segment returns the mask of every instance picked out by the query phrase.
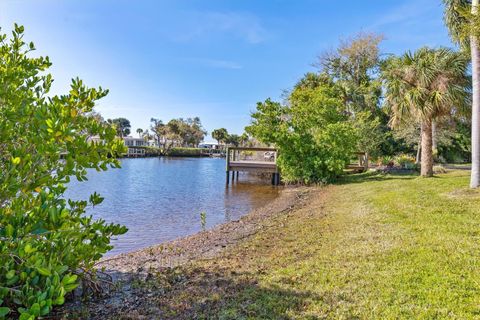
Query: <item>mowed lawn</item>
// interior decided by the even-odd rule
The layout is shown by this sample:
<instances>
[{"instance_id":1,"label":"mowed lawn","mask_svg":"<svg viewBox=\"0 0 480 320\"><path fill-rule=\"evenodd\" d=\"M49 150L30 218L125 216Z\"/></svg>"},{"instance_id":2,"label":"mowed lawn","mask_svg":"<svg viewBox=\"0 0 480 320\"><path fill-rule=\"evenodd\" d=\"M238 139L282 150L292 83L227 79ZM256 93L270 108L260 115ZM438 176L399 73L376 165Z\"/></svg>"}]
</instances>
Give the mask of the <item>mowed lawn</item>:
<instances>
[{"instance_id":1,"label":"mowed lawn","mask_svg":"<svg viewBox=\"0 0 480 320\"><path fill-rule=\"evenodd\" d=\"M428 179L411 176L390 176L367 174L347 177L334 186L310 188L308 200L299 208L266 222L263 230L218 258L198 262L191 266L175 271L178 277L173 282L159 276L159 289L169 283L169 289L149 302L156 305L152 311L166 318L245 319L460 319L480 318L480 193L468 189L469 171L454 171ZM140 314L149 314L148 307L142 308Z\"/></svg>"}]
</instances>

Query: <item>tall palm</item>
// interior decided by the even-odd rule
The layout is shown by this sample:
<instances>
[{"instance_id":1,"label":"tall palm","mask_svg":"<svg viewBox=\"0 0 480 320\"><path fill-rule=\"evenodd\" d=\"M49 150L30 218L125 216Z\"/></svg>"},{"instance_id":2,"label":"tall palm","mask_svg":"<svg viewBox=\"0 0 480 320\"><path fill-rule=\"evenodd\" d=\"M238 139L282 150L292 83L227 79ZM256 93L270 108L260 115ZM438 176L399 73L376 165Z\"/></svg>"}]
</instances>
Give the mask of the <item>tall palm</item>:
<instances>
[{"instance_id":1,"label":"tall palm","mask_svg":"<svg viewBox=\"0 0 480 320\"><path fill-rule=\"evenodd\" d=\"M453 40L465 48L469 45L472 63L472 145L471 149L472 155L472 163L470 187L475 188L480 187L480 86L480 49L478 39L478 26L471 24L478 24L478 18L477 16L479 4L479 0L444 0L445 6L445 22L450 31L450 34ZM470 11L474 21L471 21L464 13ZM473 32L476 28L477 32Z\"/></svg>"},{"instance_id":2,"label":"tall palm","mask_svg":"<svg viewBox=\"0 0 480 320\"><path fill-rule=\"evenodd\" d=\"M139 128L136 130L136 131L139 136L140 139L142 137L143 129Z\"/></svg>"},{"instance_id":3,"label":"tall palm","mask_svg":"<svg viewBox=\"0 0 480 320\"><path fill-rule=\"evenodd\" d=\"M424 47L413 53L407 52L403 56L391 58L386 64L383 71L383 77L386 87L386 104L390 107L392 114L391 122L392 126L397 126L406 121L419 121L421 125L421 175L425 177L433 176L432 131L432 124L434 120L449 114L456 108L462 107L468 100L468 86L469 82L466 76L468 61L464 55L446 48L432 49Z\"/></svg>"}]
</instances>

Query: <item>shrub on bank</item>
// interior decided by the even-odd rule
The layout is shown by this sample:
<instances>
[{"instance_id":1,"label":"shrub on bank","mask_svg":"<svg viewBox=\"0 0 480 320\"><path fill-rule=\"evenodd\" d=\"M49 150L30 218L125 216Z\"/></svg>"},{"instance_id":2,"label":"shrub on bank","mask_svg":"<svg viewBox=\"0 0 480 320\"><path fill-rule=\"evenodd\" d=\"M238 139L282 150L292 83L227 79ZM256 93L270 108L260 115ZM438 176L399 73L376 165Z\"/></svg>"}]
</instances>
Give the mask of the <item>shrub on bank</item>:
<instances>
[{"instance_id":1,"label":"shrub on bank","mask_svg":"<svg viewBox=\"0 0 480 320\"><path fill-rule=\"evenodd\" d=\"M208 150L203 148L192 148L176 147L171 149L165 152L167 156L190 157L199 157L204 156L208 154Z\"/></svg>"},{"instance_id":2,"label":"shrub on bank","mask_svg":"<svg viewBox=\"0 0 480 320\"><path fill-rule=\"evenodd\" d=\"M394 162L394 158L390 156L383 156L379 158L378 157L377 164L380 166L393 167L395 163Z\"/></svg>"},{"instance_id":3,"label":"shrub on bank","mask_svg":"<svg viewBox=\"0 0 480 320\"><path fill-rule=\"evenodd\" d=\"M151 157L158 156L162 156L163 154L162 149L157 147L139 147L142 148L145 150L145 156Z\"/></svg>"},{"instance_id":4,"label":"shrub on bank","mask_svg":"<svg viewBox=\"0 0 480 320\"><path fill-rule=\"evenodd\" d=\"M256 112L252 114L252 124L246 128L247 132L263 143L275 145L280 150L277 162L281 170L283 179L288 182L328 182L333 180L342 173L346 165L350 162L350 158L356 148L357 133L354 127L343 110L342 101L336 95L334 89L327 86L320 86L319 88L294 91L290 97L290 105L286 106L268 99L264 102L258 103Z\"/></svg>"},{"instance_id":5,"label":"shrub on bank","mask_svg":"<svg viewBox=\"0 0 480 320\"><path fill-rule=\"evenodd\" d=\"M416 159L412 156L404 154L400 154L395 157L394 160L395 165L396 165L402 168L403 169L409 169L409 170L417 168L416 167L416 163L415 165Z\"/></svg>"},{"instance_id":6,"label":"shrub on bank","mask_svg":"<svg viewBox=\"0 0 480 320\"><path fill-rule=\"evenodd\" d=\"M33 42L27 45L23 40L23 27L15 25L11 39L0 33L0 139L1 143L0 166L0 318L33 319L47 315L55 305L64 304L66 294L78 287L80 279L94 275L94 264L111 248L110 237L126 232L126 228L89 217L84 215L87 205L97 205L104 199L94 193L88 201L74 201L64 199L65 185L73 176L80 181L86 180L86 169L93 168L100 171L119 166L115 156L126 151L123 142L116 138L116 129L100 121L92 113L96 101L108 94L107 90L87 88L79 79L73 80L69 94L47 98L53 80L51 75L45 73L51 64L48 57L30 58L29 53L34 50Z\"/></svg>"}]
</instances>

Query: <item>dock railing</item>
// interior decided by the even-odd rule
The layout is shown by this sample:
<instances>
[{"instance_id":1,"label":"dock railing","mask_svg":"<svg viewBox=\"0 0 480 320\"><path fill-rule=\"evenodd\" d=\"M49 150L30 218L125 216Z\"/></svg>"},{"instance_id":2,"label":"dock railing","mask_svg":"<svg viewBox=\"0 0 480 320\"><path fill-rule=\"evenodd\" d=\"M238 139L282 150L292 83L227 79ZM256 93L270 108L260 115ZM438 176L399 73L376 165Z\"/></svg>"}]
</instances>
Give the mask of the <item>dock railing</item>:
<instances>
[{"instance_id":1,"label":"dock railing","mask_svg":"<svg viewBox=\"0 0 480 320\"><path fill-rule=\"evenodd\" d=\"M367 171L369 167L368 153L366 152L355 152L354 154L357 158L357 162L355 163L351 163L347 165L347 169L351 169L356 172L359 171Z\"/></svg>"},{"instance_id":2,"label":"dock railing","mask_svg":"<svg viewBox=\"0 0 480 320\"><path fill-rule=\"evenodd\" d=\"M232 183L238 175L240 171L245 172L257 172L272 173L272 184L277 185L280 183L280 178L278 168L276 162L277 160L278 150L274 148L258 147L228 147L226 153L226 183L229 184L230 180L230 173L232 173Z\"/></svg>"}]
</instances>

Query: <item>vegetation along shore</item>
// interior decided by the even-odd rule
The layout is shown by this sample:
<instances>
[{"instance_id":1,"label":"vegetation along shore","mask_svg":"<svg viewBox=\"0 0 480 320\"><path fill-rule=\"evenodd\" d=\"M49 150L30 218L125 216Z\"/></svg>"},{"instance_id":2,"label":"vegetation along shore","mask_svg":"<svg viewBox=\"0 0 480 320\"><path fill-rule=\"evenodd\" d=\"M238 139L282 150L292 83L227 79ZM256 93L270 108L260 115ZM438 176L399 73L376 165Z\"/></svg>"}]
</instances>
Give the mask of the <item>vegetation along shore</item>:
<instances>
[{"instance_id":1,"label":"vegetation along shore","mask_svg":"<svg viewBox=\"0 0 480 320\"><path fill-rule=\"evenodd\" d=\"M43 1L41 10L71 26L50 28L72 42L65 42L40 28L32 28L34 36L49 34L45 42L68 49L77 41L92 40L81 47L82 55L52 54L60 61L79 68L91 82L124 83L114 94L121 106L112 108L108 88L90 87L77 76L67 85L52 63L48 56L36 54L36 45L27 39L24 25L12 22L7 31L0 29L0 320L84 319L480 319L480 0L445 0L428 6L416 7L418 1L410 1L390 14L384 13L388 0L369 7L352 0L334 14L351 13L338 20L343 24L362 20L372 27L342 39L330 50L325 49L325 37L307 32L334 32L333 21L313 15L335 2L284 2L282 6L236 1L234 6L251 6L269 14L286 6L303 6L303 11L285 10L283 17L270 16L269 26L293 30L269 34L253 14L227 10L233 3L182 2L181 18L169 13L176 1L161 9L156 1L144 3L115 2L115 14L107 26L98 27L92 22L113 8L99 1L82 14L83 2L65 2L59 7ZM416 31L400 39L416 38L416 45L386 41L387 24L401 31L414 24ZM295 45L307 40L321 53L312 61L303 60L313 53ZM245 65L228 60L220 42L225 41L232 57L252 56ZM356 9L371 10L381 7L381 20L374 23ZM435 37L423 38L420 25L435 24ZM151 31L166 20L182 27ZM437 24L444 24L445 41L436 41ZM64 7L76 15L70 19L56 13ZM14 7L18 2L0 2L0 11ZM303 57L301 62L282 56L285 52ZM278 77L295 80L283 89ZM124 99L136 99L130 108L125 108ZM170 19L146 15L166 12ZM301 24L290 23L302 11ZM134 133L129 118L140 123ZM37 10L10 10L18 15ZM184 15L188 7L199 14ZM92 55L95 62L80 65ZM27 19L28 23L51 20ZM271 185L262 181L270 174ZM311 69L298 69L311 62ZM185 83L181 91L174 83ZM198 39L212 36L207 43Z\"/></svg>"},{"instance_id":2,"label":"vegetation along shore","mask_svg":"<svg viewBox=\"0 0 480 320\"><path fill-rule=\"evenodd\" d=\"M57 316L99 319L244 319L251 318L274 319L359 318L398 318L475 319L480 295L477 234L480 223L478 212L480 193L465 187L469 172L464 170L452 170L429 181L416 176L367 173L343 178L333 185L289 189L275 202L236 221L196 235L140 251L107 259L97 266L123 280L116 293L83 305L68 306Z\"/></svg>"}]
</instances>

